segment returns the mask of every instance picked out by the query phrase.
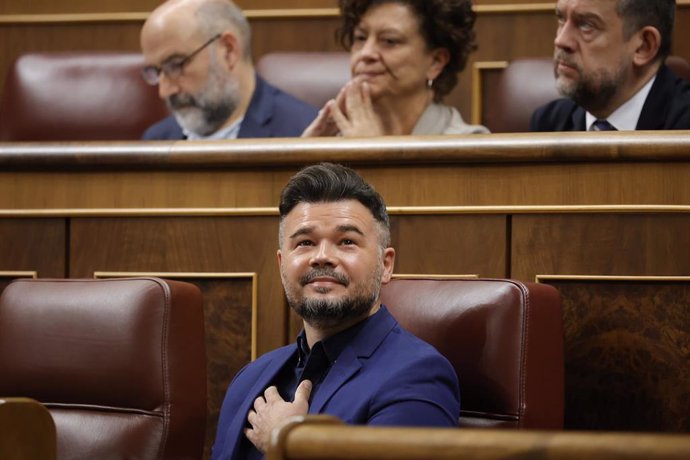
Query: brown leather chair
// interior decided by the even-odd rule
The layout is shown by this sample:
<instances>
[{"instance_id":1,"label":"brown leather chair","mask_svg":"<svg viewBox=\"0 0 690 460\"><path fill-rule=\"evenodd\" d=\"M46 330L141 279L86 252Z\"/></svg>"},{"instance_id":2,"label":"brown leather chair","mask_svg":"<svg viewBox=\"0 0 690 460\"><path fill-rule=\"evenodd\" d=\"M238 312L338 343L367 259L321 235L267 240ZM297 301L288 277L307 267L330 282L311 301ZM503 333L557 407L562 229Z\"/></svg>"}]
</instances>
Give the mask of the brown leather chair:
<instances>
[{"instance_id":1,"label":"brown leather chair","mask_svg":"<svg viewBox=\"0 0 690 460\"><path fill-rule=\"evenodd\" d=\"M44 404L49 410L56 424L58 460L119 458L156 459L200 459L203 451L206 410L206 378L202 298L197 287L188 283L149 278L90 280L15 280L4 290L0 299L0 395L30 397Z\"/></svg>"},{"instance_id":2,"label":"brown leather chair","mask_svg":"<svg viewBox=\"0 0 690 460\"><path fill-rule=\"evenodd\" d=\"M322 107L328 100L337 96L339 91L350 78L350 55L346 52L276 52L264 55L257 63L257 71L265 80L282 90L318 108Z\"/></svg>"},{"instance_id":3,"label":"brown leather chair","mask_svg":"<svg viewBox=\"0 0 690 460\"><path fill-rule=\"evenodd\" d=\"M527 132L532 114L539 107L551 101L561 97L556 89L552 58L543 58L517 59L508 64L497 80L496 88L485 88L486 99L481 102L481 123L488 127L493 133L508 132ZM690 64L684 58L677 56L669 56L666 61L666 65L678 76L690 81Z\"/></svg>"},{"instance_id":4,"label":"brown leather chair","mask_svg":"<svg viewBox=\"0 0 690 460\"><path fill-rule=\"evenodd\" d=\"M157 88L146 84L139 73L144 60L141 54L96 52L71 53L54 52L21 55L14 63L8 72L0 102L0 141L120 140L139 140L146 128L167 115L167 110L163 101L158 97Z\"/></svg>"},{"instance_id":5,"label":"brown leather chair","mask_svg":"<svg viewBox=\"0 0 690 460\"><path fill-rule=\"evenodd\" d=\"M623 432L577 432L522 430L457 430L445 428L376 427L343 425L333 417L311 415L304 417L295 417L274 431L265 460L295 460L299 459L322 460L378 460L385 459L408 460L534 460L538 459L561 460L649 460L684 460L690 458L690 436L679 434L637 433Z\"/></svg>"},{"instance_id":6,"label":"brown leather chair","mask_svg":"<svg viewBox=\"0 0 690 460\"><path fill-rule=\"evenodd\" d=\"M461 400L460 427L553 429L560 429L563 425L564 395L564 337L559 293L552 286L501 279L404 279L393 279L382 291L382 301L403 327L436 347L451 362L459 376Z\"/></svg>"}]
</instances>

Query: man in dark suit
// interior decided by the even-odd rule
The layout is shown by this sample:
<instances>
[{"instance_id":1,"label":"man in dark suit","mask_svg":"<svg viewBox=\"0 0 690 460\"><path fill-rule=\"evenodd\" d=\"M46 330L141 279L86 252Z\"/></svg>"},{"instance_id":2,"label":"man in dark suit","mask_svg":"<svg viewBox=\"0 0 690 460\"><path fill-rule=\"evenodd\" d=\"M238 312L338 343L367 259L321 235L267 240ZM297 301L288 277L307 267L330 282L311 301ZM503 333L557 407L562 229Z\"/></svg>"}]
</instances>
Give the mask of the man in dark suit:
<instances>
[{"instance_id":1,"label":"man in dark suit","mask_svg":"<svg viewBox=\"0 0 690 460\"><path fill-rule=\"evenodd\" d=\"M675 14L675 0L558 0L556 10L558 28L555 43L554 65L558 91L567 98L554 101L536 110L529 125L532 131L639 130L690 129L690 88L686 82L676 76L665 66L664 61L669 54Z\"/></svg>"},{"instance_id":2,"label":"man in dark suit","mask_svg":"<svg viewBox=\"0 0 690 460\"><path fill-rule=\"evenodd\" d=\"M229 0L169 0L154 10L145 22L141 32L141 45L146 64L143 70L144 80L153 85L158 85L160 98L164 99L172 115L149 128L142 137L146 140L167 139L225 139L255 137L282 137L299 136L317 114L316 109L268 84L256 74L251 57L251 34L249 25L242 11Z\"/></svg>"},{"instance_id":3,"label":"man in dark suit","mask_svg":"<svg viewBox=\"0 0 690 460\"><path fill-rule=\"evenodd\" d=\"M457 377L450 363L431 346L402 329L379 300L381 286L389 281L393 271L395 251L390 245L389 222L384 201L356 172L343 166L325 163L304 169L291 179L281 194L278 261L288 304L303 320L304 329L295 343L266 354L244 368L234 378L223 402L212 458L216 460L262 458L272 430L290 416L311 413L332 414L352 424L385 425L457 426L459 414L459 390Z\"/></svg>"}]
</instances>

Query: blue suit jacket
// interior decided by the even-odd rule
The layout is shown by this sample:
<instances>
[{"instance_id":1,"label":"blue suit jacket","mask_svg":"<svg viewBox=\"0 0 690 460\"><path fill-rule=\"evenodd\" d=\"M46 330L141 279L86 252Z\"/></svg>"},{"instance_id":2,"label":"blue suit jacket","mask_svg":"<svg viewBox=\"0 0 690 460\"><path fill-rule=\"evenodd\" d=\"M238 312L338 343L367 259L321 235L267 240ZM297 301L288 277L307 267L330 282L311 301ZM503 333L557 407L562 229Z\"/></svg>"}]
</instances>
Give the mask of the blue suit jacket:
<instances>
[{"instance_id":1,"label":"blue suit jacket","mask_svg":"<svg viewBox=\"0 0 690 460\"><path fill-rule=\"evenodd\" d=\"M646 99L635 130L667 130L690 129L690 85L674 74L663 64L657 73L657 77ZM537 109L532 116L530 124L530 131L552 132L557 131L585 131L585 110L570 99L557 99Z\"/></svg>"},{"instance_id":2,"label":"blue suit jacket","mask_svg":"<svg viewBox=\"0 0 690 460\"><path fill-rule=\"evenodd\" d=\"M343 350L324 379L309 408L309 413L324 413L334 415L351 424L431 426L457 426L460 410L458 381L454 370L448 361L436 349L401 328L383 306L376 314L370 317L359 333ZM297 352L296 343L270 352L242 369L233 380L223 402L212 458L216 460L237 459L237 449L253 402L273 381L280 370Z\"/></svg>"},{"instance_id":3,"label":"blue suit jacket","mask_svg":"<svg viewBox=\"0 0 690 460\"><path fill-rule=\"evenodd\" d=\"M298 137L317 115L317 109L302 101L270 85L257 75L256 80L256 86L238 133L238 138L293 137ZM182 129L172 115L171 115L148 128L141 139L146 140L178 140L185 139Z\"/></svg>"}]
</instances>

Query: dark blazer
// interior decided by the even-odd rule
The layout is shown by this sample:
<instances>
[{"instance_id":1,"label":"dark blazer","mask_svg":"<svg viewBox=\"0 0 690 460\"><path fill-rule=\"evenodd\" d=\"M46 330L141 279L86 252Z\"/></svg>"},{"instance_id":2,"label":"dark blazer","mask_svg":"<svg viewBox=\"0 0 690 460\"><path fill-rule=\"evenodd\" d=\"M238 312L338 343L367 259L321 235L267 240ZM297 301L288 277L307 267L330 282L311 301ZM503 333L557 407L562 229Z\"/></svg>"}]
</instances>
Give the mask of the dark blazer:
<instances>
[{"instance_id":1,"label":"dark blazer","mask_svg":"<svg viewBox=\"0 0 690 460\"><path fill-rule=\"evenodd\" d=\"M384 306L376 314L370 317L357 335L343 350L324 379L309 408L309 413L324 413L334 415L350 424L436 426L457 426L459 415L459 388L456 374L449 362L434 348L401 328ZM217 460L237 459L237 451L249 411L255 399L272 383L280 370L297 352L296 343L268 353L241 370L230 385L222 405L212 459Z\"/></svg>"},{"instance_id":2,"label":"dark blazer","mask_svg":"<svg viewBox=\"0 0 690 460\"><path fill-rule=\"evenodd\" d=\"M654 83L645 102L635 130L679 130L690 129L690 84L673 73L663 64L659 70ZM585 131L585 110L570 99L565 98L553 101L537 109L532 116L530 124L530 131L552 132L557 131Z\"/></svg>"},{"instance_id":3,"label":"dark blazer","mask_svg":"<svg viewBox=\"0 0 690 460\"><path fill-rule=\"evenodd\" d=\"M270 85L257 75L256 80L256 86L238 133L238 138L293 137L298 137L317 115L317 109L306 103ZM141 139L145 140L178 140L185 139L182 129L172 115L148 128Z\"/></svg>"}]
</instances>

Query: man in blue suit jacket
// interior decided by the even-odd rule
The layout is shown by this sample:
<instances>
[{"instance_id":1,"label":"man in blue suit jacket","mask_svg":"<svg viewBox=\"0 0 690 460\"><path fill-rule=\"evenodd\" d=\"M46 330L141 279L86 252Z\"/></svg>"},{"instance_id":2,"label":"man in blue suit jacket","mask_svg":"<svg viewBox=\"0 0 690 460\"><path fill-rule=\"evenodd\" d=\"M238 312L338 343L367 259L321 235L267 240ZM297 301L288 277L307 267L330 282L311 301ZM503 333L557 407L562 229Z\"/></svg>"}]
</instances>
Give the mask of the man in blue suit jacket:
<instances>
[{"instance_id":1,"label":"man in blue suit jacket","mask_svg":"<svg viewBox=\"0 0 690 460\"><path fill-rule=\"evenodd\" d=\"M251 35L249 25L241 9L229 0L169 0L153 11L144 24L141 34L141 44L146 65L143 70L144 80L153 85L158 85L160 98L164 99L172 115L150 127L144 134L144 140L223 139L257 137L286 137L299 136L317 114L316 109L268 84L257 75L253 66L250 48Z\"/></svg>"},{"instance_id":2,"label":"man in blue suit jacket","mask_svg":"<svg viewBox=\"0 0 690 460\"><path fill-rule=\"evenodd\" d=\"M354 170L338 165L325 163L304 169L292 178L281 194L278 261L288 304L303 319L304 329L295 343L266 354L240 371L231 383L222 406L216 439L212 454L214 460L262 458L272 430L290 416L326 412L354 424L412 426L457 426L459 414L459 387L457 377L450 363L431 346L402 329L379 300L380 287L389 281L393 271L395 251L390 245L389 221L383 199Z\"/></svg>"}]
</instances>

